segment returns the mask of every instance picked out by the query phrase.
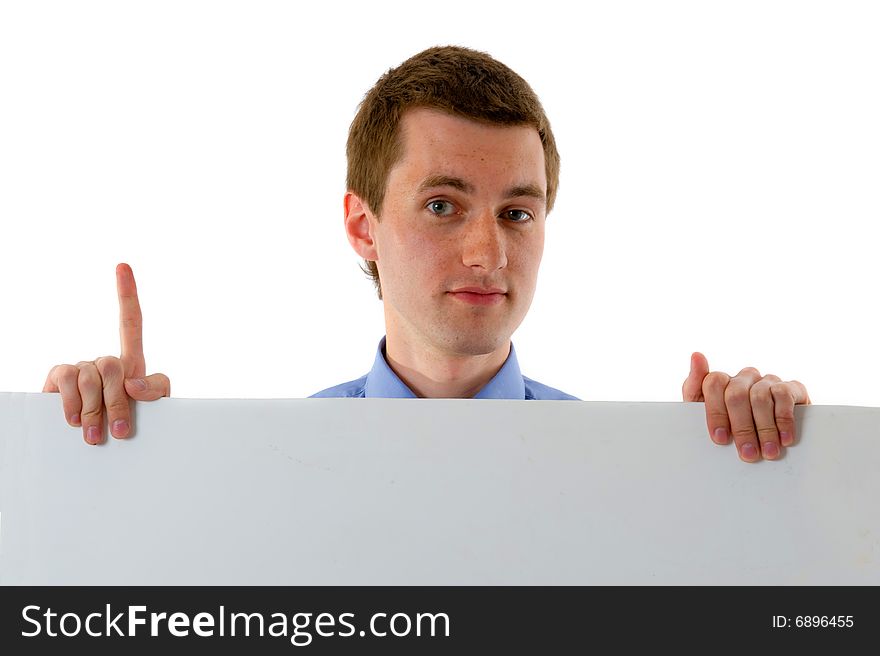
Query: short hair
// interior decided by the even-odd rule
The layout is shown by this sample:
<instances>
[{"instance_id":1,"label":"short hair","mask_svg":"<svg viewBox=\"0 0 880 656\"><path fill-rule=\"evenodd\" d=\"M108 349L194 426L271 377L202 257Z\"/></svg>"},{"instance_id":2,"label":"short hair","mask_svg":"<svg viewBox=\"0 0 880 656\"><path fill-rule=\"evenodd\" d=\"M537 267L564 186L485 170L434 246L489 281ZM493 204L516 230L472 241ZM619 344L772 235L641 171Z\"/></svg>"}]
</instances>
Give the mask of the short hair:
<instances>
[{"instance_id":1,"label":"short hair","mask_svg":"<svg viewBox=\"0 0 880 656\"><path fill-rule=\"evenodd\" d=\"M437 46L426 49L386 72L366 94L351 124L346 147L347 163L347 189L359 195L378 218L381 212L390 171L403 155L399 124L404 112L413 108L431 108L474 120L508 126L533 126L538 132L544 150L547 185L546 207L548 214L553 206L558 186L560 160L549 121L537 96L527 82L510 68L483 52L456 46ZM374 282L380 300L382 293L376 262L365 260L363 270Z\"/></svg>"}]
</instances>

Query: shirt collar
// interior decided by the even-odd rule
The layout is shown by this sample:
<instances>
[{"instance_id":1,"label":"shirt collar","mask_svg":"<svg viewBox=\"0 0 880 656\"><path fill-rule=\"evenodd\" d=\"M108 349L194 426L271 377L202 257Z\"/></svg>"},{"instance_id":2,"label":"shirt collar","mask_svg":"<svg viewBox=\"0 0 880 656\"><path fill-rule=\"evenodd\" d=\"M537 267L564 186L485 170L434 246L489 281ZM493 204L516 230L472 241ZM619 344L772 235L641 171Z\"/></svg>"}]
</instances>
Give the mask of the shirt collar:
<instances>
[{"instance_id":1,"label":"shirt collar","mask_svg":"<svg viewBox=\"0 0 880 656\"><path fill-rule=\"evenodd\" d=\"M364 389L366 398L417 398L407 385L397 376L387 363L384 356L386 338L383 337L378 346L373 366L371 370L367 375ZM504 364L491 380L486 384L474 398L479 399L525 399L525 385L512 342L509 355Z\"/></svg>"}]
</instances>

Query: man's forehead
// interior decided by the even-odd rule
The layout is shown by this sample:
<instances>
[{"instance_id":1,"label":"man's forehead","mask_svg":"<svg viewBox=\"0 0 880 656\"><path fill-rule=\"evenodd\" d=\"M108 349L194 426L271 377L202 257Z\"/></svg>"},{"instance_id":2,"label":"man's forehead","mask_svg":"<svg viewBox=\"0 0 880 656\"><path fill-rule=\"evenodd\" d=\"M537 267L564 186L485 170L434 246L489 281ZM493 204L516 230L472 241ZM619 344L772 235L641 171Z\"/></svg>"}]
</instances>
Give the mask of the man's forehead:
<instances>
[{"instance_id":1,"label":"man's forehead","mask_svg":"<svg viewBox=\"0 0 880 656\"><path fill-rule=\"evenodd\" d=\"M505 187L505 196L532 196L546 203L546 178L544 149L536 128L528 125L506 125L476 120L431 108L414 108L406 111L402 118L401 142L402 154L395 168L402 167L410 169L406 172L407 184L416 193L439 187L450 187L465 193L475 193L485 184L487 171L494 179L499 173L509 172L509 179L498 185Z\"/></svg>"},{"instance_id":2,"label":"man's forehead","mask_svg":"<svg viewBox=\"0 0 880 656\"><path fill-rule=\"evenodd\" d=\"M414 107L405 109L401 116L399 124L403 132L415 130L421 133L428 127L445 127L464 130L502 130L516 131L526 134L533 133L540 141L540 136L536 127L527 123L502 123L465 116L454 112L432 107Z\"/></svg>"}]
</instances>

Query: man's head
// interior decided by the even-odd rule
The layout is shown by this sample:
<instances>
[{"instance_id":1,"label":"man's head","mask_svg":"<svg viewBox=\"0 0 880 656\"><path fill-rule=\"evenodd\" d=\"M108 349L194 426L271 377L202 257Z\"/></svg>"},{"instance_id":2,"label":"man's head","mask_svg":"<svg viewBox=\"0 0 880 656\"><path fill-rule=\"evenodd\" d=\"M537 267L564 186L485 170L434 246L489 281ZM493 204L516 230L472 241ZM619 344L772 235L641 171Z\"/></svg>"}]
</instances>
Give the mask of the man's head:
<instances>
[{"instance_id":1,"label":"man's head","mask_svg":"<svg viewBox=\"0 0 880 656\"><path fill-rule=\"evenodd\" d=\"M410 360L437 358L506 357L509 339L524 318L533 298L544 242L544 224L557 187L559 161L551 131L536 96L519 76L484 54L460 48L432 48L386 74L368 94L352 125L349 141L349 189L345 197L345 230L354 249L368 262L383 300L389 349L408 351Z\"/></svg>"},{"instance_id":2,"label":"man's head","mask_svg":"<svg viewBox=\"0 0 880 656\"><path fill-rule=\"evenodd\" d=\"M375 216L381 218L389 174L402 157L404 148L400 127L402 119L409 109L430 108L484 123L507 126L530 126L537 131L543 149L546 180L546 213L552 209L558 186L560 161L550 124L536 95L526 81L508 67L484 53L462 47L438 46L422 51L383 75L365 97L350 128L347 146L347 189L360 197ZM376 261L366 260L366 271L374 281L380 298L383 294Z\"/></svg>"}]
</instances>

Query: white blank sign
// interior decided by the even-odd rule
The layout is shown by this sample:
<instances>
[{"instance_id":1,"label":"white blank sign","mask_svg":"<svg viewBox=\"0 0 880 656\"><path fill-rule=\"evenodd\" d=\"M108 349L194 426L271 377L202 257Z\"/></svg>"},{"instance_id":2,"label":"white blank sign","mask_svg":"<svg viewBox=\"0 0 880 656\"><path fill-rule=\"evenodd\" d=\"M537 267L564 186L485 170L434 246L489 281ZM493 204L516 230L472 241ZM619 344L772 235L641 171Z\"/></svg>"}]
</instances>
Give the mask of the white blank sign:
<instances>
[{"instance_id":1,"label":"white blank sign","mask_svg":"<svg viewBox=\"0 0 880 656\"><path fill-rule=\"evenodd\" d=\"M91 448L64 422L58 394L0 393L0 584L166 584L871 584L880 584L880 467L880 408L829 406L797 407L799 441L779 461L745 464L732 448L712 445L706 431L703 404L371 399L220 400L167 399L135 405L136 436Z\"/></svg>"}]
</instances>

